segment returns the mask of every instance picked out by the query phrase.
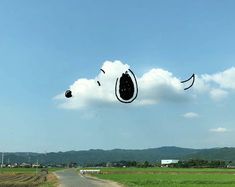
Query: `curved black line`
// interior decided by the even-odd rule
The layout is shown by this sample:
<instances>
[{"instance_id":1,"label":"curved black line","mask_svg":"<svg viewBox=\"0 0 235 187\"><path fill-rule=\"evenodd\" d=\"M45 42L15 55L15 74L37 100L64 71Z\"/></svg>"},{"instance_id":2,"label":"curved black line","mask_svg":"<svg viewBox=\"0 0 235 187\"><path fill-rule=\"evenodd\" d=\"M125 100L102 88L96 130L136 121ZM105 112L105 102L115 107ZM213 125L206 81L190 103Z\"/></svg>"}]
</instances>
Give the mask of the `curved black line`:
<instances>
[{"instance_id":1,"label":"curved black line","mask_svg":"<svg viewBox=\"0 0 235 187\"><path fill-rule=\"evenodd\" d=\"M183 89L186 90L187 90L193 86L195 81L195 74L194 74L188 79L180 82L183 83L187 82L193 78L193 80L190 86Z\"/></svg>"},{"instance_id":2,"label":"curved black line","mask_svg":"<svg viewBox=\"0 0 235 187\"><path fill-rule=\"evenodd\" d=\"M195 77L195 74L194 74L188 79L180 82L183 83L184 83L188 81L192 78Z\"/></svg>"},{"instance_id":3,"label":"curved black line","mask_svg":"<svg viewBox=\"0 0 235 187\"><path fill-rule=\"evenodd\" d=\"M104 73L105 75L105 71L103 69L99 69Z\"/></svg>"},{"instance_id":4,"label":"curved black line","mask_svg":"<svg viewBox=\"0 0 235 187\"><path fill-rule=\"evenodd\" d=\"M124 101L120 100L117 94L117 86L118 78L116 79L115 88L115 95L117 99L121 102L122 102Z\"/></svg>"},{"instance_id":5,"label":"curved black line","mask_svg":"<svg viewBox=\"0 0 235 187\"><path fill-rule=\"evenodd\" d=\"M138 85L137 80L134 74L131 69L128 69L132 74L134 78L136 86L136 95L133 100L133 101L137 98L138 94Z\"/></svg>"},{"instance_id":6,"label":"curved black line","mask_svg":"<svg viewBox=\"0 0 235 187\"><path fill-rule=\"evenodd\" d=\"M105 71L103 69L99 69L104 73L105 75ZM101 85L99 81L98 80L97 82L100 87Z\"/></svg>"},{"instance_id":7,"label":"curved black line","mask_svg":"<svg viewBox=\"0 0 235 187\"><path fill-rule=\"evenodd\" d=\"M128 101L123 101L118 97L117 92L117 86L118 78L116 79L115 88L115 95L118 100L123 103L127 103L125 104L133 102L137 97L138 95L138 86L136 78L133 72L129 69L128 69L132 74L135 80L136 86L136 95L132 100Z\"/></svg>"}]
</instances>

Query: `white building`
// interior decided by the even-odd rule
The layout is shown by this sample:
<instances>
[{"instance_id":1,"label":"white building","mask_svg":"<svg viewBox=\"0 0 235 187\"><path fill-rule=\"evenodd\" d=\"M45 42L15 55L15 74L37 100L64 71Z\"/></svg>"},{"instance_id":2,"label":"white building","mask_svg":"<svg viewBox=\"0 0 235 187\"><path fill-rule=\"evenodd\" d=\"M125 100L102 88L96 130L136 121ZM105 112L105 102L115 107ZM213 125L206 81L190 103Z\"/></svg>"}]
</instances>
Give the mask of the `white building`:
<instances>
[{"instance_id":1,"label":"white building","mask_svg":"<svg viewBox=\"0 0 235 187\"><path fill-rule=\"evenodd\" d=\"M39 168L40 166L40 164L32 164L32 168Z\"/></svg>"},{"instance_id":2,"label":"white building","mask_svg":"<svg viewBox=\"0 0 235 187\"><path fill-rule=\"evenodd\" d=\"M80 170L80 174L84 175L85 174L99 174L100 172L99 168L98 170L88 169L90 170Z\"/></svg>"},{"instance_id":3,"label":"white building","mask_svg":"<svg viewBox=\"0 0 235 187\"><path fill-rule=\"evenodd\" d=\"M168 160L161 160L161 165L166 166L173 164L175 164L179 162L179 160L176 160L170 159Z\"/></svg>"}]
</instances>

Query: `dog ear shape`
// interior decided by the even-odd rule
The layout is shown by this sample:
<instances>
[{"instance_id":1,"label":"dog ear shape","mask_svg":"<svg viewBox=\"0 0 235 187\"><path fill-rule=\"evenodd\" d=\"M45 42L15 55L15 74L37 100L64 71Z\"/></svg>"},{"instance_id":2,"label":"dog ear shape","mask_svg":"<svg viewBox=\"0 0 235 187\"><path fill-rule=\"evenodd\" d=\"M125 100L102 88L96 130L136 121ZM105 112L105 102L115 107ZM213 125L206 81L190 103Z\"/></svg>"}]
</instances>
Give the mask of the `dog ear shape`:
<instances>
[{"instance_id":1,"label":"dog ear shape","mask_svg":"<svg viewBox=\"0 0 235 187\"><path fill-rule=\"evenodd\" d=\"M186 90L187 90L193 86L195 81L195 74L193 74L189 79L182 81L181 82L181 83L185 83L191 80L192 78L192 83L187 87L183 89Z\"/></svg>"}]
</instances>

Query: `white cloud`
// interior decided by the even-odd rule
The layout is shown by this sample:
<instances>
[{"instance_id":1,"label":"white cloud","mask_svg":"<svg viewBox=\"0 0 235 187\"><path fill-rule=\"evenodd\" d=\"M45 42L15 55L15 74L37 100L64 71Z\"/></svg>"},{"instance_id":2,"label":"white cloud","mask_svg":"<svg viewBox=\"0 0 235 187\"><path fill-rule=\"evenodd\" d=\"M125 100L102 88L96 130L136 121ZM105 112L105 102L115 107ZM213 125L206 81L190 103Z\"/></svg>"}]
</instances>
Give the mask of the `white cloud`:
<instances>
[{"instance_id":1,"label":"white cloud","mask_svg":"<svg viewBox=\"0 0 235 187\"><path fill-rule=\"evenodd\" d=\"M227 97L230 91L235 91L235 67L230 67L232 68L227 69L224 71L213 74L212 75L206 74L199 76L196 77L195 85L194 85L193 89L198 93L208 93L212 100L213 99L215 101L220 101Z\"/></svg>"},{"instance_id":2,"label":"white cloud","mask_svg":"<svg viewBox=\"0 0 235 187\"><path fill-rule=\"evenodd\" d=\"M118 77L124 72L129 69L129 65L121 63L120 61L110 62L111 61L107 61L103 63L102 69L107 73L100 72L98 76L93 79L91 79L81 78L74 82L69 88L72 92L73 97L68 99L65 98L63 93L58 96L54 97L57 99L61 100L63 104L60 104L60 107L68 109L71 109L84 108L91 105L97 105L104 104L113 103L117 102L115 96L114 88L116 79ZM101 86L98 86L97 81L101 82Z\"/></svg>"},{"instance_id":3,"label":"white cloud","mask_svg":"<svg viewBox=\"0 0 235 187\"><path fill-rule=\"evenodd\" d=\"M228 129L221 127L217 127L219 128L211 129L210 130L211 132L215 132L220 133L228 132Z\"/></svg>"},{"instance_id":4,"label":"white cloud","mask_svg":"<svg viewBox=\"0 0 235 187\"><path fill-rule=\"evenodd\" d=\"M142 77L138 78L138 80L139 90L140 90L138 99L136 103L139 104L143 105L150 104L155 104L161 101L172 101L176 102L178 101L182 101L188 97L184 95L183 86L180 82L180 80L173 76L172 73L162 69L151 69L149 72L145 73Z\"/></svg>"},{"instance_id":5,"label":"white cloud","mask_svg":"<svg viewBox=\"0 0 235 187\"><path fill-rule=\"evenodd\" d=\"M230 67L232 68L227 69L224 71L209 75L210 74L196 75L195 82L194 87L192 88L196 95L204 94L208 94L212 100L216 101L220 101L227 97L228 96L230 92L234 92L235 90L235 67Z\"/></svg>"},{"instance_id":6,"label":"white cloud","mask_svg":"<svg viewBox=\"0 0 235 187\"><path fill-rule=\"evenodd\" d=\"M203 75L196 75L195 85L188 92L184 91L184 86L188 86L180 83L181 80L177 78L170 72L166 70L158 68L154 68L145 73L137 79L139 90L139 94L136 100L132 104L132 106L149 105L156 104L163 101L168 102L183 102L188 100L191 98L196 98L203 94L207 94L215 101L220 101L228 95L230 90L235 89L235 82L233 81L235 77L235 68L233 67L222 72L210 75L207 74ZM120 77L124 72L128 70L130 66L119 61L105 61L101 67L106 73L101 72L95 77L91 79L84 78L80 78L72 84L69 88L72 91L73 97L67 100L62 93L54 97L58 102L60 107L68 109L80 109L92 106L98 106L111 105L121 103L116 99L115 92L115 87L116 79ZM187 117L196 117L189 113ZM98 87L97 81L102 85Z\"/></svg>"},{"instance_id":7,"label":"white cloud","mask_svg":"<svg viewBox=\"0 0 235 187\"><path fill-rule=\"evenodd\" d=\"M196 118L200 116L196 113L192 112L187 112L189 113L185 113L183 116L183 117L188 118Z\"/></svg>"},{"instance_id":8,"label":"white cloud","mask_svg":"<svg viewBox=\"0 0 235 187\"><path fill-rule=\"evenodd\" d=\"M218 101L219 101L227 97L228 93L227 91L220 89L213 89L210 91L210 95L213 100Z\"/></svg>"},{"instance_id":9,"label":"white cloud","mask_svg":"<svg viewBox=\"0 0 235 187\"><path fill-rule=\"evenodd\" d=\"M210 85L206 83L206 82L203 78L202 76L196 75L195 78L195 82L192 88L195 92L197 94L203 94L209 92L210 88Z\"/></svg>"},{"instance_id":10,"label":"white cloud","mask_svg":"<svg viewBox=\"0 0 235 187\"><path fill-rule=\"evenodd\" d=\"M69 88L72 92L73 97L69 99L65 98L63 93L56 96L55 99L62 101L59 107L70 109L84 108L93 105L103 105L107 104L111 105L120 102L116 99L115 92L115 87L116 79L122 75L126 71L130 68L129 65L123 63L119 61L109 62L111 61L107 61L103 64L102 68L106 73L100 72L98 76L93 79L80 78L72 84ZM162 69L152 69L144 74L139 78L137 77L138 86L139 90L139 94L137 98L133 104L134 106L143 105L149 105L158 103L160 101L173 101L175 102L184 100L188 98L184 93L183 86L180 82L180 80L173 76L172 73ZM98 86L97 81L100 81L101 86Z\"/></svg>"},{"instance_id":11,"label":"white cloud","mask_svg":"<svg viewBox=\"0 0 235 187\"><path fill-rule=\"evenodd\" d=\"M228 69L222 72L221 72L211 75L205 74L207 75L203 75L203 79L207 82L213 82L219 85L220 88L227 89L231 89L235 90L235 67L232 67Z\"/></svg>"}]
</instances>

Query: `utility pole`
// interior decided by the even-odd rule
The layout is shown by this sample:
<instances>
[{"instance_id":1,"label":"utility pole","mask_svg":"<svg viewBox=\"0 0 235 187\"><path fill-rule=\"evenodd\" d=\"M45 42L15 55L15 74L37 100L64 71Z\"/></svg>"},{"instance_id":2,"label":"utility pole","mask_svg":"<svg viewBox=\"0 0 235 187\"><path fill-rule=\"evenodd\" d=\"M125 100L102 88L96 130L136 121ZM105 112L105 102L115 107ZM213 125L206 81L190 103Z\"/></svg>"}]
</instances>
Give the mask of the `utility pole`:
<instances>
[{"instance_id":1,"label":"utility pole","mask_svg":"<svg viewBox=\"0 0 235 187\"><path fill-rule=\"evenodd\" d=\"M1 168L3 168L4 160L4 152L2 152L2 157Z\"/></svg>"},{"instance_id":2,"label":"utility pole","mask_svg":"<svg viewBox=\"0 0 235 187\"><path fill-rule=\"evenodd\" d=\"M38 172L38 160L37 158L36 169L36 176Z\"/></svg>"}]
</instances>

